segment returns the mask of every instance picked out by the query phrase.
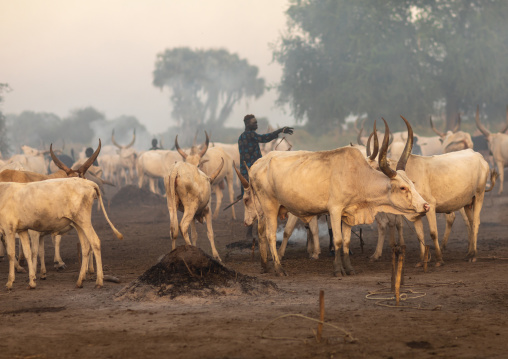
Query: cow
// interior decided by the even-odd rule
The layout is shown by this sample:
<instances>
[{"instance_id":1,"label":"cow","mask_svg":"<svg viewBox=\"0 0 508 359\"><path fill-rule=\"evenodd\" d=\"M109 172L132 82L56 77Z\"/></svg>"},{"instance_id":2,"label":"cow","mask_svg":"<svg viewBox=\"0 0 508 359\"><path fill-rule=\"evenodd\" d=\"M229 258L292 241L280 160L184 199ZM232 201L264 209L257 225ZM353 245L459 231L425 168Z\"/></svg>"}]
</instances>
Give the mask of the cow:
<instances>
[{"instance_id":1,"label":"cow","mask_svg":"<svg viewBox=\"0 0 508 359\"><path fill-rule=\"evenodd\" d=\"M12 156L6 163L13 163L18 162L27 170L45 175L48 174L48 163L45 158L45 155L49 152L45 151L40 151L36 149L32 148L28 146L22 146L23 154L17 154Z\"/></svg>"},{"instance_id":2,"label":"cow","mask_svg":"<svg viewBox=\"0 0 508 359\"><path fill-rule=\"evenodd\" d=\"M83 260L76 286L81 288L86 275L86 270L91 249L95 256L97 268L96 288L103 287L103 276L100 240L93 228L91 222L91 216L93 201L99 199L104 216L118 239L122 239L123 235L112 224L107 215L98 186L93 182L79 178L58 178L38 182L22 183L8 182L0 183L0 231L5 236L9 261L9 273L6 287L10 290L14 281L14 267L15 233L19 234L23 248L28 258L32 257L29 239L28 230L46 233L54 233L72 227L76 228L81 246ZM29 277L29 288L36 288L34 266L32 261L28 259Z\"/></svg>"},{"instance_id":3,"label":"cow","mask_svg":"<svg viewBox=\"0 0 508 359\"><path fill-rule=\"evenodd\" d=\"M165 150L151 150L143 153L137 158L136 165L136 169L138 176L138 187L142 188L146 177L148 181L149 189L152 193L160 194L158 187L158 182L159 178L162 179L169 173L176 162L182 161L181 157L177 151Z\"/></svg>"},{"instance_id":4,"label":"cow","mask_svg":"<svg viewBox=\"0 0 508 359\"><path fill-rule=\"evenodd\" d=\"M277 216L284 217L289 212L308 223L315 215L329 213L333 232L335 253L334 268L334 275L355 274L349 258L349 244L352 226L365 223L372 223L377 212L381 211L399 214L405 214L413 220L429 212L429 206L415 189L413 182L407 176L404 169L411 150L413 137L410 124L403 117L409 132L406 150L400 159L396 171L392 170L387 163L388 136L384 137L379 161L382 172L377 171L370 166L361 152L354 148L344 147L329 151L310 152L306 151L284 152L284 156L268 155L256 161L249 170L250 182L243 198L247 212L257 212L262 269L267 272L267 241L273 260L276 274L285 275L276 250L276 242ZM343 262L339 251L343 243ZM385 133L389 133L389 128L385 120Z\"/></svg>"},{"instance_id":5,"label":"cow","mask_svg":"<svg viewBox=\"0 0 508 359\"><path fill-rule=\"evenodd\" d=\"M134 182L137 153L132 147L135 142L136 137L136 133L134 128L133 137L131 141L128 145L119 145L116 141L114 135L114 130L113 128L112 133L111 141L118 149L118 154L110 159L111 163L111 170L115 179L114 183L118 185L122 185L122 179L125 184L130 184Z\"/></svg>"},{"instance_id":6,"label":"cow","mask_svg":"<svg viewBox=\"0 0 508 359\"><path fill-rule=\"evenodd\" d=\"M496 133L492 133L480 122L479 115L479 106L477 106L475 121L478 128L480 130L487 140L489 149L492 154L494 162L497 168L499 175L500 184L498 194L501 194L503 191L504 177L504 168L508 163L508 134L504 133L508 128L508 108L507 106L506 119L506 123L504 128L500 132Z\"/></svg>"},{"instance_id":7,"label":"cow","mask_svg":"<svg viewBox=\"0 0 508 359\"><path fill-rule=\"evenodd\" d=\"M430 124L433 131L440 137L442 144L442 153L446 153L458 151L470 148L472 150L474 145L470 134L463 131L459 131L460 127L461 119L459 112L457 122L453 130L443 133L437 130L434 126L432 121L432 117L430 115Z\"/></svg>"},{"instance_id":8,"label":"cow","mask_svg":"<svg viewBox=\"0 0 508 359\"><path fill-rule=\"evenodd\" d=\"M191 245L188 233L189 225L191 228L192 245L196 245L197 239L197 233L195 227L195 220L201 222L206 221L208 238L210 242L213 257L219 261L221 260L214 243L214 235L212 225L212 216L210 203L211 189L211 184L219 174L224 165L224 160L212 175L208 176L198 168L199 161L206 151L208 146L208 135L206 134L207 143L203 150L196 154L191 155L187 155L179 148L177 140L178 135L175 140L175 146L180 153L181 150L185 161L176 163L170 173L164 177L164 182L166 190L167 203L170 217L170 236L172 240L172 249L176 249L176 240L180 231L187 245ZM183 211L182 220L178 223L177 210Z\"/></svg>"}]
</instances>

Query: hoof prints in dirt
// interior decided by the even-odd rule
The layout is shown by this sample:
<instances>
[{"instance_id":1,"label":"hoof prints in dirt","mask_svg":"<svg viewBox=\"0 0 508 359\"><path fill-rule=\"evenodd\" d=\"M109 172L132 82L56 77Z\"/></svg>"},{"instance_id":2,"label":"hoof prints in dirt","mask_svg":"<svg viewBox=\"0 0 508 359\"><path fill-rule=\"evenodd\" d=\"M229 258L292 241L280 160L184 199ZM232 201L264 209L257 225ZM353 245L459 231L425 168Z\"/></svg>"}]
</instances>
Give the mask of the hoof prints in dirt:
<instances>
[{"instance_id":1,"label":"hoof prints in dirt","mask_svg":"<svg viewBox=\"0 0 508 359\"><path fill-rule=\"evenodd\" d=\"M129 285L120 291L117 295L120 299L131 299L135 300L152 299L156 297L168 297L173 300L176 296L186 295L202 297L210 296L272 293L279 290L275 283L242 274L232 270L228 269L198 248L193 246L184 245L178 247L162 258L160 262L152 267Z\"/></svg>"}]
</instances>

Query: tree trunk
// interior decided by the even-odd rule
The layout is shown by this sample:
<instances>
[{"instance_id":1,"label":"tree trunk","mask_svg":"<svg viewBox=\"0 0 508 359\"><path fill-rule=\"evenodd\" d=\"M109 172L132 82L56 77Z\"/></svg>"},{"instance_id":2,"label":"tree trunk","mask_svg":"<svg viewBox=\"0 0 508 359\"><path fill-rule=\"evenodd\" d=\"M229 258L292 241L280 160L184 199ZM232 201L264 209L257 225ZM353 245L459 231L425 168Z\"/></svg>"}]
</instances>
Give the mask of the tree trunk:
<instances>
[{"instance_id":1,"label":"tree trunk","mask_svg":"<svg viewBox=\"0 0 508 359\"><path fill-rule=\"evenodd\" d=\"M446 98L446 126L445 131L451 130L455 127L457 120L458 116L458 100L455 95L451 94L453 95L448 95Z\"/></svg>"}]
</instances>

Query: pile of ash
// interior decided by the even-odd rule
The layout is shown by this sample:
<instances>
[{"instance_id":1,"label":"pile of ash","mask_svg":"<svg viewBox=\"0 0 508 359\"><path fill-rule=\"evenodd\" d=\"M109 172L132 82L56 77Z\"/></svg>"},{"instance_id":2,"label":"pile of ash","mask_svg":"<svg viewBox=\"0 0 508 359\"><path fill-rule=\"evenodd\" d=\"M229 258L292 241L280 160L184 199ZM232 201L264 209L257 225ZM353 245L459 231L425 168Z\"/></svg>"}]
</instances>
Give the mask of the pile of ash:
<instances>
[{"instance_id":1,"label":"pile of ash","mask_svg":"<svg viewBox=\"0 0 508 359\"><path fill-rule=\"evenodd\" d=\"M242 274L227 268L195 246L182 245L164 256L158 263L149 269L137 279L121 290L116 296L121 299L141 300L159 297L168 297L172 299L182 295L186 295L202 297L210 296L273 293L279 291L275 283Z\"/></svg>"},{"instance_id":2,"label":"pile of ash","mask_svg":"<svg viewBox=\"0 0 508 359\"><path fill-rule=\"evenodd\" d=\"M140 204L153 205L166 204L166 199L159 195L153 193L148 190L132 185L128 185L121 188L112 198L110 202L112 206L116 206L135 205Z\"/></svg>"}]
</instances>

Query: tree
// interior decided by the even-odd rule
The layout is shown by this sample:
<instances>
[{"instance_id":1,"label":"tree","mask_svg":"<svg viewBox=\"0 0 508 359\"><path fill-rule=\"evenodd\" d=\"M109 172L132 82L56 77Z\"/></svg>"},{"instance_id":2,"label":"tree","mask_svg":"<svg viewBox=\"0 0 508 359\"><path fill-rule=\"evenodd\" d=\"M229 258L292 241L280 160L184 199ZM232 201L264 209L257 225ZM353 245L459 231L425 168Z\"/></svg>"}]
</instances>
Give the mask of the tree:
<instances>
[{"instance_id":1,"label":"tree","mask_svg":"<svg viewBox=\"0 0 508 359\"><path fill-rule=\"evenodd\" d=\"M302 0L293 2L286 12L290 20L288 31L274 48L274 57L283 67L283 75L279 87L279 104L289 104L295 117L301 122L308 118L309 130L324 132L342 122L347 115L367 113L368 117L394 119L401 114L413 121L428 121L428 115L433 113L435 103L445 102L447 110L448 127L452 127L459 111L473 107L483 97L482 103L497 102L508 79L507 63L499 59L506 55L508 32L503 18L508 10L508 5L501 2L460 1L446 0L439 1L417 0L393 1L359 0ZM489 54L490 60L481 54Z\"/></svg>"},{"instance_id":2,"label":"tree","mask_svg":"<svg viewBox=\"0 0 508 359\"><path fill-rule=\"evenodd\" d=\"M187 137L191 138L196 130L202 130L205 126L221 128L230 115L235 104L239 103L244 98L257 98L263 94L265 85L264 79L258 77L258 68L249 64L245 59L240 59L238 55L230 53L225 49L213 50L193 50L183 47L168 50L158 54L153 75L153 85L161 90L167 87L171 93L170 99L173 106L172 115L186 133Z\"/></svg>"}]
</instances>

